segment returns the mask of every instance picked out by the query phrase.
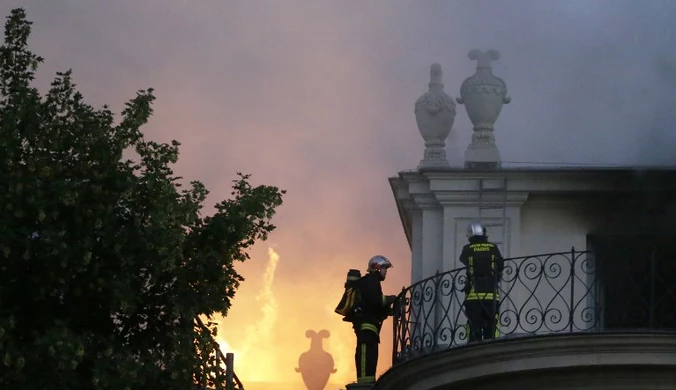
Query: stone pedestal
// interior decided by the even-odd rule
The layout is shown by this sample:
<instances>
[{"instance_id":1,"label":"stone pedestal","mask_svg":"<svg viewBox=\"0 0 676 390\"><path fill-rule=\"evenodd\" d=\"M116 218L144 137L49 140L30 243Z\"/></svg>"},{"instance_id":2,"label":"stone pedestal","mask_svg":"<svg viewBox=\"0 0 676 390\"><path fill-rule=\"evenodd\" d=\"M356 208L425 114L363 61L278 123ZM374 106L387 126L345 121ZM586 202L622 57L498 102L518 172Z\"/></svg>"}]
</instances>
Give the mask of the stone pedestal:
<instances>
[{"instance_id":1,"label":"stone pedestal","mask_svg":"<svg viewBox=\"0 0 676 390\"><path fill-rule=\"evenodd\" d=\"M468 148L465 152L465 168L472 169L497 169L502 168L502 157L500 157L500 153L495 145L490 145L483 149L481 148ZM486 162L487 159L491 162Z\"/></svg>"},{"instance_id":2,"label":"stone pedestal","mask_svg":"<svg viewBox=\"0 0 676 390\"><path fill-rule=\"evenodd\" d=\"M497 169L502 167L501 158L500 153L495 143L494 139L490 142L474 141L474 135L473 140L465 152L465 162L464 164L465 168L476 169Z\"/></svg>"}]
</instances>

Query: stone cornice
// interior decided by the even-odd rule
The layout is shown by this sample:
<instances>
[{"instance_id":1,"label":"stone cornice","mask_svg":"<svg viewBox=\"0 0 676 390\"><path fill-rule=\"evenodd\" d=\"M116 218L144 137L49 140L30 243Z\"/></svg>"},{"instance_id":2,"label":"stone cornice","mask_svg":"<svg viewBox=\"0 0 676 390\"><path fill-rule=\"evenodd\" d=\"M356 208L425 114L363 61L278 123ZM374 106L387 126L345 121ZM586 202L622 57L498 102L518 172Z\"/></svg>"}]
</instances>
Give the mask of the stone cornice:
<instances>
[{"instance_id":1,"label":"stone cornice","mask_svg":"<svg viewBox=\"0 0 676 390\"><path fill-rule=\"evenodd\" d=\"M463 205L477 207L479 199L478 191L434 191L434 194L437 200L444 206L461 206ZM529 193L527 192L511 192L507 191L507 206L520 206L528 200ZM503 203L502 194L494 193L489 193L490 195L488 202L491 203Z\"/></svg>"},{"instance_id":2,"label":"stone cornice","mask_svg":"<svg viewBox=\"0 0 676 390\"><path fill-rule=\"evenodd\" d=\"M510 177L516 177L520 175L525 175L529 176L540 175L548 176L555 175L563 176L598 175L606 177L609 175L619 176L630 175L634 176L655 175L676 175L676 165L674 166L636 167L628 166L609 167L597 166L599 167L589 166L576 167L566 166L536 167L503 167L499 169L474 169L455 167L405 170L400 172L402 174L423 174L431 177L448 176L458 177L459 176L476 177L476 178L489 176L493 177L497 175L506 175Z\"/></svg>"},{"instance_id":3,"label":"stone cornice","mask_svg":"<svg viewBox=\"0 0 676 390\"><path fill-rule=\"evenodd\" d=\"M510 191L533 192L565 193L576 192L613 192L618 190L622 187L614 181L607 178L593 177L561 177L555 175L546 177L529 176L521 177L507 177L507 189ZM500 179L500 176L488 176L484 177L430 177L430 189L437 191L478 191L479 183L479 179L490 180Z\"/></svg>"},{"instance_id":4,"label":"stone cornice","mask_svg":"<svg viewBox=\"0 0 676 390\"><path fill-rule=\"evenodd\" d=\"M427 193L425 194L412 194L412 197L416 205L421 209L440 208L440 205L433 193Z\"/></svg>"},{"instance_id":5,"label":"stone cornice","mask_svg":"<svg viewBox=\"0 0 676 390\"><path fill-rule=\"evenodd\" d=\"M585 168L573 169L505 168L497 170L481 170L450 168L438 169L413 170L399 172L397 176L389 179L403 226L409 243L411 239L411 223L410 216L411 204L404 207L404 203L413 202L412 198L429 195L436 198L435 202L428 200L416 200L417 207L437 207L457 205L475 206L478 200L479 179L495 179L507 178L508 206L518 206L531 196L535 198L540 195L557 197L562 196L569 197L573 195L616 195L620 192L631 192L661 190L676 190L676 168L639 170L631 168ZM536 208L545 203L537 202Z\"/></svg>"},{"instance_id":6,"label":"stone cornice","mask_svg":"<svg viewBox=\"0 0 676 390\"><path fill-rule=\"evenodd\" d=\"M432 182L438 182L448 190L455 189L460 185L481 179L508 178L508 189L519 191L570 192L579 191L583 192L594 191L602 192L613 191L626 191L645 190L651 187L662 190L669 188L676 189L676 168L640 170L627 168L623 169L563 169L511 169L489 170L456 169L438 170L428 170L417 172L401 172L400 177L405 180L410 180L415 175L423 176ZM446 188L450 184L455 188Z\"/></svg>"},{"instance_id":7,"label":"stone cornice","mask_svg":"<svg viewBox=\"0 0 676 390\"><path fill-rule=\"evenodd\" d=\"M412 248L412 232L411 209L415 205L409 194L404 181L399 177L390 177L388 180L394 197L400 219L409 247Z\"/></svg>"},{"instance_id":8,"label":"stone cornice","mask_svg":"<svg viewBox=\"0 0 676 390\"><path fill-rule=\"evenodd\" d=\"M405 212L410 213L420 211L420 207L417 205L413 199L405 199L400 201L403 209Z\"/></svg>"},{"instance_id":9,"label":"stone cornice","mask_svg":"<svg viewBox=\"0 0 676 390\"><path fill-rule=\"evenodd\" d=\"M609 201L613 201L613 195L609 193L607 194L585 194L586 195L581 197L573 196L552 196L535 194L531 194L528 199L528 207L532 209L540 208L541 209L547 209L567 207L579 210L584 210L587 212L595 210L605 210L603 207L607 205Z\"/></svg>"},{"instance_id":10,"label":"stone cornice","mask_svg":"<svg viewBox=\"0 0 676 390\"><path fill-rule=\"evenodd\" d=\"M504 339L479 345L460 347L413 360L392 368L382 375L375 389L382 390L428 390L440 388L467 389L477 388L465 385L470 382L476 383L497 375L509 375L510 380L533 373L562 372L572 376L581 371L596 367L615 367L621 370L631 369L637 366L660 367L666 372L674 372L676 368L676 334L569 334L564 335L532 337L515 339ZM593 388L584 386L579 388Z\"/></svg>"}]
</instances>

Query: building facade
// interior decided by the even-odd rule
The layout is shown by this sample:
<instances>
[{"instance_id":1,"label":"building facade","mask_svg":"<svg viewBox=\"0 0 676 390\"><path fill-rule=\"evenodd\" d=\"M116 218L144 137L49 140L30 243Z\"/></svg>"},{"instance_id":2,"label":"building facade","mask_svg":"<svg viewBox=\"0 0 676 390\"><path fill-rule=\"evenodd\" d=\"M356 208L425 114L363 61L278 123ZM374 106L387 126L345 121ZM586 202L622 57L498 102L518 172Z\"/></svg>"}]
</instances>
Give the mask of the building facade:
<instances>
[{"instance_id":1,"label":"building facade","mask_svg":"<svg viewBox=\"0 0 676 390\"><path fill-rule=\"evenodd\" d=\"M499 52L472 50L468 56L477 62L477 73L463 82L457 103L464 104L474 126L472 142L466 150L464 167L450 167L444 149L456 115L456 104L443 90L441 66L432 64L429 91L415 103L416 122L425 141L425 154L417 169L398 173L390 182L404 231L411 248L411 285L400 294L396 309L392 367L377 381L376 389L418 390L435 389L676 389L676 226L676 168L645 169L588 167L566 168L512 168L504 166L492 132L503 105L510 102L505 82L492 74L491 61L499 59ZM507 261L498 289L499 303L494 306L498 328L495 340L468 344L464 308L466 272L459 260L468 224L477 220L487 226L489 239L497 244Z\"/></svg>"}]
</instances>

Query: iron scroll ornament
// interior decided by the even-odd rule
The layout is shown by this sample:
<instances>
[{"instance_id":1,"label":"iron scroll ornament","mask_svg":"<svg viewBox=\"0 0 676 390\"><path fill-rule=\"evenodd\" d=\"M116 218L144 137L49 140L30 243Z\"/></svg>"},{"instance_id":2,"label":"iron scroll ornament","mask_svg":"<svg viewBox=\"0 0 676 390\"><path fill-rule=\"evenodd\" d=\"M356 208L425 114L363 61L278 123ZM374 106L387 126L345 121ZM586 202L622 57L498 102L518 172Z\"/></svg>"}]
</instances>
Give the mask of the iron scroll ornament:
<instances>
[{"instance_id":1,"label":"iron scroll ornament","mask_svg":"<svg viewBox=\"0 0 676 390\"><path fill-rule=\"evenodd\" d=\"M497 293L499 297L496 307L497 317L497 338L514 337L529 337L548 334L597 331L602 330L602 306L605 288L601 282L603 274L600 265L589 252L581 252L574 249L570 251L506 259ZM395 303L394 324L393 364L398 364L417 357L466 344L468 338L467 321L463 306L467 279L465 268L459 268L424 279L402 290Z\"/></svg>"}]
</instances>

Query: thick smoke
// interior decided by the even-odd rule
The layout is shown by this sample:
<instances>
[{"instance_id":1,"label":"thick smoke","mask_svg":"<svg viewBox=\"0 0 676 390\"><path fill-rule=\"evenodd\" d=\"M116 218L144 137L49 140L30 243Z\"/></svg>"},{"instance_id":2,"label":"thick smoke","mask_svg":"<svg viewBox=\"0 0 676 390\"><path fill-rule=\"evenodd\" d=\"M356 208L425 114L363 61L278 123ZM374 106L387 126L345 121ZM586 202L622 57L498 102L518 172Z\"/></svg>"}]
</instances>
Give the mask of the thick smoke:
<instances>
[{"instance_id":1,"label":"thick smoke","mask_svg":"<svg viewBox=\"0 0 676 390\"><path fill-rule=\"evenodd\" d=\"M624 0L564 1L513 0L505 3L488 0L412 3L399 0L362 3L264 2L205 2L198 6L177 0L138 2L127 0L113 4L68 0L53 4L34 0L11 0L0 9L6 15L11 7L23 5L37 24L33 43L47 58L49 71L73 66L82 87L101 102L115 103L138 87L153 84L160 95L158 112L168 117L181 112L186 124L165 131L184 140L187 122L195 129L196 144L204 141L211 130L239 144L271 135L286 138L277 157L295 160L294 153L319 162L306 166L306 171L317 172L345 165L342 152L330 157L319 143L335 143L335 132L370 153L360 163L388 171L413 167L422 152L410 107L417 96L424 91L429 63L437 61L444 67L447 93L457 96L460 83L474 71L466 55L471 48L497 48L504 55L495 65L495 72L506 80L513 102L505 108L497 126L497 136L505 161L559 161L582 163L650 164L671 162L670 146L676 142L673 126L676 74L673 18L676 14L676 2L665 0L642 2ZM469 141L471 127L463 111L459 110L455 137L461 152ZM310 112L330 112L316 119ZM268 157L260 156L257 163L263 165ZM238 163L245 157L233 152Z\"/></svg>"}]
</instances>

